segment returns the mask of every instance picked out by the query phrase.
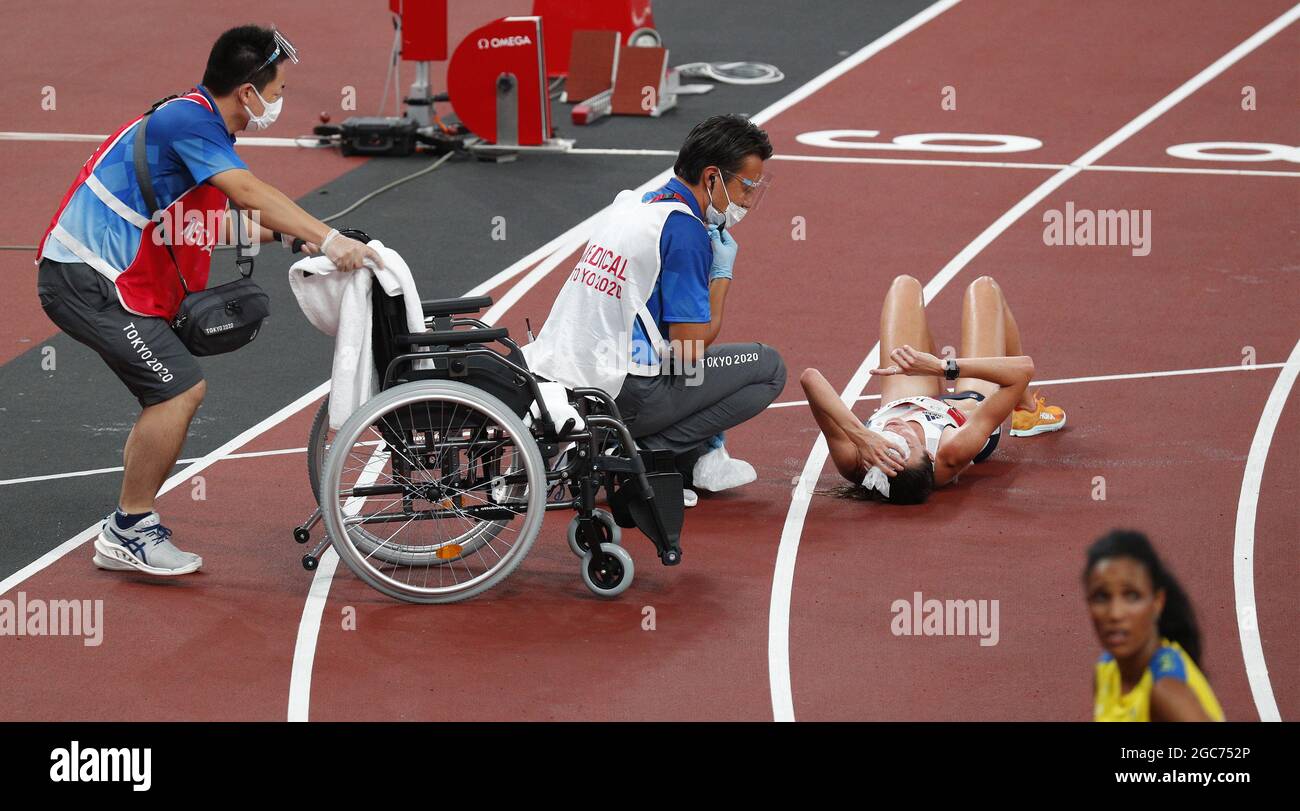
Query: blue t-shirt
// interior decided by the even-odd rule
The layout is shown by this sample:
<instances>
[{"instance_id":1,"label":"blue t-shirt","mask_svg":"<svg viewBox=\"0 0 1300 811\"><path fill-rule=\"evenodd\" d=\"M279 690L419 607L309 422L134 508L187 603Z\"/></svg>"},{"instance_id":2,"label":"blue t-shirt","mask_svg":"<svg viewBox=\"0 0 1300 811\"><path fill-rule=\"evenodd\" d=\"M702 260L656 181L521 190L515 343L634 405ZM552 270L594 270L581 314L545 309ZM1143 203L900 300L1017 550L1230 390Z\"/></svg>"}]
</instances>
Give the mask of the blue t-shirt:
<instances>
[{"instance_id":1,"label":"blue t-shirt","mask_svg":"<svg viewBox=\"0 0 1300 811\"><path fill-rule=\"evenodd\" d=\"M661 232L660 245L661 271L646 306L663 339L670 340L669 323L710 323L709 274L713 256L712 247L695 194L675 177L662 187L643 196L643 202L658 194L676 193L686 201L694 216L678 211L670 213ZM646 336L638 317L633 323L632 356L635 362L655 365L659 360ZM662 203L674 202L672 197Z\"/></svg>"},{"instance_id":2,"label":"blue t-shirt","mask_svg":"<svg viewBox=\"0 0 1300 811\"><path fill-rule=\"evenodd\" d=\"M198 89L212 109L195 100L178 99L167 104L150 116L146 136L146 156L158 206L165 208L190 189L227 170L248 168L234 150L235 137L228 129L210 94L201 85ZM142 230L115 212L84 183L72 194L57 223L92 253L120 272L126 269L136 257ZM130 127L104 155L92 173L110 195L146 219L149 215L135 176L134 155L136 127ZM43 255L55 261L76 262L84 261L52 237L47 240Z\"/></svg>"}]
</instances>

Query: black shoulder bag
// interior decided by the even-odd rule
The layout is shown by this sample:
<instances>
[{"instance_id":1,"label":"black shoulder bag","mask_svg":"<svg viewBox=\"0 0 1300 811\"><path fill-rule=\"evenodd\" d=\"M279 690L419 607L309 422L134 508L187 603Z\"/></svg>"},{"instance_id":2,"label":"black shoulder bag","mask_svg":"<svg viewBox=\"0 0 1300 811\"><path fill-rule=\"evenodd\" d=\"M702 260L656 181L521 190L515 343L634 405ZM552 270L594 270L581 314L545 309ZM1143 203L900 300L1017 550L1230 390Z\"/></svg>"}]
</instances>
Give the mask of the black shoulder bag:
<instances>
[{"instance_id":1,"label":"black shoulder bag","mask_svg":"<svg viewBox=\"0 0 1300 811\"><path fill-rule=\"evenodd\" d=\"M193 293L189 291L173 250L165 216L159 219L157 227L163 231L164 244L172 260L183 290L183 298L171 326L192 355L207 356L234 351L253 341L269 314L269 297L251 278L254 261L251 256L245 256L241 231L242 211L232 208L237 257L235 261L242 277L234 281ZM145 137L149 117L166 99L153 106L141 120L134 144L134 164L138 183L152 219L158 217L159 211L147 165Z\"/></svg>"}]
</instances>

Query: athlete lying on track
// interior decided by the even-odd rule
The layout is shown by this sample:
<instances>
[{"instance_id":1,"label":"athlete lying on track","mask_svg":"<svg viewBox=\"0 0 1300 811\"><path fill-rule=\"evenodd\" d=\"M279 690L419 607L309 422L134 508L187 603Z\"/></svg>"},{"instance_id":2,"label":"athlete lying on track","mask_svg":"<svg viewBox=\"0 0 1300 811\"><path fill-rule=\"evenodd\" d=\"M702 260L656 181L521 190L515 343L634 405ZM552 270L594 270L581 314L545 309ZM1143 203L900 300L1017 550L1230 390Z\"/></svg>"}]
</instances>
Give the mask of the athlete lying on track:
<instances>
[{"instance_id":1,"label":"athlete lying on track","mask_svg":"<svg viewBox=\"0 0 1300 811\"><path fill-rule=\"evenodd\" d=\"M880 352L890 363L870 372L882 379L882 404L865 425L852 413L818 369L807 368L800 378L814 416L828 443L832 460L841 475L853 485L844 494L899 504L923 503L935 487L952 483L971 463L983 461L997 446L1003 421L1012 414L1012 436L1029 436L1062 428L1066 419L1062 409L1046 405L1044 398L1027 390L1034 373L1033 359L1023 354L1019 330L1003 292L992 278L984 275L967 286L963 305L961 358L944 360L934 356L934 344L925 316L922 286L915 278L903 274L893 281L882 306ZM939 380L955 380L956 394L946 394Z\"/></svg>"}]
</instances>

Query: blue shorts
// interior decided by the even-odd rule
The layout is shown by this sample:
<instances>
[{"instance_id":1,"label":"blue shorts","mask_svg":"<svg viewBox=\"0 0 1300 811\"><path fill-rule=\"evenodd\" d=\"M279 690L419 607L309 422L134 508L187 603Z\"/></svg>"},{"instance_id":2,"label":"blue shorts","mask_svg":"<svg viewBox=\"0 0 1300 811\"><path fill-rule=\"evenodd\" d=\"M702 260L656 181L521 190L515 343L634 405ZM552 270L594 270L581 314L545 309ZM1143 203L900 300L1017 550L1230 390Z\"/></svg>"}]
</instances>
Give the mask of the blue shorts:
<instances>
[{"instance_id":1,"label":"blue shorts","mask_svg":"<svg viewBox=\"0 0 1300 811\"><path fill-rule=\"evenodd\" d=\"M973 460L974 463L980 463L989 457L997 447L1001 432L1001 424L987 439L983 447ZM952 394L947 394L939 398L946 401L951 400L974 399L980 403L985 399L985 395L973 390L968 390Z\"/></svg>"}]
</instances>

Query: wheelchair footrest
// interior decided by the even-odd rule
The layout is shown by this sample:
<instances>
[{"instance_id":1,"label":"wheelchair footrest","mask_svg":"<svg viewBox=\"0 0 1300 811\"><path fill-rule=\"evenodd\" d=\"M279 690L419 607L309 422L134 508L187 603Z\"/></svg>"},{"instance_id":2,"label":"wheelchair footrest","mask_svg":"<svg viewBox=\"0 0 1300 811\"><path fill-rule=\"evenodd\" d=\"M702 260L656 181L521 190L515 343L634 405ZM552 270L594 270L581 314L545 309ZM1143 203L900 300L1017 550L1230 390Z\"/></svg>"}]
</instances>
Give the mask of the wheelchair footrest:
<instances>
[{"instance_id":1,"label":"wheelchair footrest","mask_svg":"<svg viewBox=\"0 0 1300 811\"><path fill-rule=\"evenodd\" d=\"M684 519L684 508L682 476L674 472L651 472L646 474L655 498L648 500L642 497L635 476L623 477L619 486L610 496L609 502L616 522L621 527L636 527L653 542L664 565L676 565L681 561L680 534Z\"/></svg>"}]
</instances>

